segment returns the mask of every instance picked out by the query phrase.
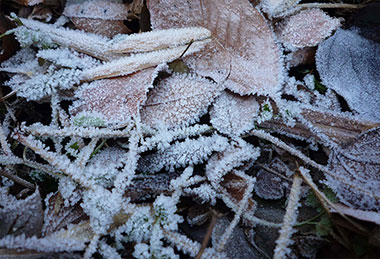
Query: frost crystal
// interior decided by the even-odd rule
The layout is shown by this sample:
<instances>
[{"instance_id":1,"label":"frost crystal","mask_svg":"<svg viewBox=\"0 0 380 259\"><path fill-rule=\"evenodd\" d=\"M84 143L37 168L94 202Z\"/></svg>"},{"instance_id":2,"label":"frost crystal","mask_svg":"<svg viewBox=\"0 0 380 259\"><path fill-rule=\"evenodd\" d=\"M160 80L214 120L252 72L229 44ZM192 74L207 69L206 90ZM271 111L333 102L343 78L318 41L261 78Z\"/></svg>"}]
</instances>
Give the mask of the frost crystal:
<instances>
[{"instance_id":1,"label":"frost crystal","mask_svg":"<svg viewBox=\"0 0 380 259\"><path fill-rule=\"evenodd\" d=\"M182 142L177 142L168 148L151 155L146 156L141 159L139 163L139 171L150 173L154 173L160 171L164 166L167 170L172 171L176 168L182 167L189 165L197 164L201 163L215 151L222 152L228 147L228 140L225 138L218 135L214 135L210 137L200 137L197 139L187 139Z\"/></svg>"}]
</instances>

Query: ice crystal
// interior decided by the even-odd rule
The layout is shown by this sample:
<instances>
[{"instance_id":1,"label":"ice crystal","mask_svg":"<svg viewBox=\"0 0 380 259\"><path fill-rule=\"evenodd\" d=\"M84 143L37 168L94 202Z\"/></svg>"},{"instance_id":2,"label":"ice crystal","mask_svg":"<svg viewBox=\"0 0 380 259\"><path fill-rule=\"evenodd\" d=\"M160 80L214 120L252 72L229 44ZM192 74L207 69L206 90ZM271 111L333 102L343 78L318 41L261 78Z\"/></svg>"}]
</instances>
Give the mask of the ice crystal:
<instances>
[{"instance_id":1,"label":"ice crystal","mask_svg":"<svg viewBox=\"0 0 380 259\"><path fill-rule=\"evenodd\" d=\"M192 165L201 163L215 151L223 152L228 146L228 140L225 138L218 135L214 135L210 137L200 137L197 139L187 139L182 142L176 142L168 148L157 152L154 154L146 156L140 160L138 169L143 172L150 173L154 173L160 171L163 167L170 171L174 171L174 169L188 165Z\"/></svg>"}]
</instances>

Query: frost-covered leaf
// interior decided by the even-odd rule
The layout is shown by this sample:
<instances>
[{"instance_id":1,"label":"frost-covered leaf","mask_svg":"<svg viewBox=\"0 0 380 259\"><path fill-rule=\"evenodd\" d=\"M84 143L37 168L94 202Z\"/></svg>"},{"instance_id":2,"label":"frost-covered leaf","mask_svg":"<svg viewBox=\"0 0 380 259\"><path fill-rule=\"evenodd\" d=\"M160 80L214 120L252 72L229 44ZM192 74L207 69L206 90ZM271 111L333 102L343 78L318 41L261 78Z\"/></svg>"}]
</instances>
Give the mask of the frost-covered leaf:
<instances>
[{"instance_id":1,"label":"frost-covered leaf","mask_svg":"<svg viewBox=\"0 0 380 259\"><path fill-rule=\"evenodd\" d=\"M74 49L79 52L104 60L108 60L121 57L118 54L106 52L108 48L109 44L107 39L98 35L82 32L84 31L66 29L57 27L51 24L42 23L34 20L20 18L23 25L17 28L15 33L21 44L28 45L35 43L43 44L41 47L54 43L60 46Z\"/></svg>"},{"instance_id":2,"label":"frost-covered leaf","mask_svg":"<svg viewBox=\"0 0 380 259\"><path fill-rule=\"evenodd\" d=\"M285 16L290 13L295 11L296 9L295 5L296 6L301 0L261 0L261 7L265 13L266 12L270 17L278 17Z\"/></svg>"},{"instance_id":3,"label":"frost-covered leaf","mask_svg":"<svg viewBox=\"0 0 380 259\"><path fill-rule=\"evenodd\" d=\"M214 99L222 91L222 86L214 83L208 80L195 75L179 74L163 80L149 92L146 103L141 111L142 122L153 127L158 126L163 124L170 128L186 126L199 120L200 117L207 112L207 108Z\"/></svg>"},{"instance_id":4,"label":"frost-covered leaf","mask_svg":"<svg viewBox=\"0 0 380 259\"><path fill-rule=\"evenodd\" d=\"M286 164L277 158L274 158L268 166L268 168L278 173L278 175L273 174L263 169L259 170L256 176L256 182L254 188L255 191L258 196L264 199L269 199L273 200L280 199L284 196L284 191L287 186L288 188L288 183L285 177L291 175L290 171Z\"/></svg>"},{"instance_id":5,"label":"frost-covered leaf","mask_svg":"<svg viewBox=\"0 0 380 259\"><path fill-rule=\"evenodd\" d=\"M258 115L259 110L260 106L257 102L254 96L242 96L234 94L224 91L215 101L212 106L210 110L210 120L212 124L219 132L233 136L238 136L252 129L254 126L255 119Z\"/></svg>"},{"instance_id":6,"label":"frost-covered leaf","mask_svg":"<svg viewBox=\"0 0 380 259\"><path fill-rule=\"evenodd\" d=\"M308 47L316 46L324 39L331 35L331 33L339 27L340 23L338 19L332 18L326 14L320 9L315 8L311 9L304 10L296 14L286 18L277 26L276 31L277 35L285 46L289 49L301 48Z\"/></svg>"},{"instance_id":7,"label":"frost-covered leaf","mask_svg":"<svg viewBox=\"0 0 380 259\"><path fill-rule=\"evenodd\" d=\"M72 4L66 5L65 9L63 13L65 16L69 17L76 27L77 29L101 35L108 37L112 37L117 34L122 33L128 33L129 31L127 27L122 22L127 19L128 11L128 5L114 2L102 1L97 0L95 1L86 1L82 3L76 4Z\"/></svg>"},{"instance_id":8,"label":"frost-covered leaf","mask_svg":"<svg viewBox=\"0 0 380 259\"><path fill-rule=\"evenodd\" d=\"M326 141L323 136L327 136L329 141L339 144L345 143L354 140L361 133L369 129L379 126L379 123L360 119L356 116L352 116L342 113L336 113L325 110L319 110L309 107L304 107L301 112L302 117L307 121L301 122L297 122L293 127L289 127L281 118L277 118L261 123L260 126L273 130L282 134L293 136L298 138L307 139L314 138L322 141Z\"/></svg>"},{"instance_id":9,"label":"frost-covered leaf","mask_svg":"<svg viewBox=\"0 0 380 259\"><path fill-rule=\"evenodd\" d=\"M87 219L87 217L84 213L82 209L78 204L66 206L62 197L58 192L47 197L45 201L46 207L44 214L44 222L42 232L43 236L47 236L65 227L70 224L74 223L78 223L80 220Z\"/></svg>"},{"instance_id":10,"label":"frost-covered leaf","mask_svg":"<svg viewBox=\"0 0 380 259\"><path fill-rule=\"evenodd\" d=\"M33 194L24 199L17 200L14 196L7 193L9 191L4 187L0 187L0 238L8 234L17 235L31 236L35 235L38 236L41 234L41 230L43 221L43 216L42 203L39 191L37 188Z\"/></svg>"},{"instance_id":11,"label":"frost-covered leaf","mask_svg":"<svg viewBox=\"0 0 380 259\"><path fill-rule=\"evenodd\" d=\"M124 122L137 115L140 105L145 102L147 90L151 86L154 69L151 68L143 70L128 76L110 79L97 80L89 84L83 84L76 92L76 96L78 100L74 102L70 109L71 113L75 115L85 112L89 115L94 114L95 118L97 113L104 116L108 123Z\"/></svg>"},{"instance_id":12,"label":"frost-covered leaf","mask_svg":"<svg viewBox=\"0 0 380 259\"><path fill-rule=\"evenodd\" d=\"M341 212L346 215L353 217L357 219L369 222L377 223L375 224L380 225L380 213L372 211L368 211L356 209L351 208L341 204L334 204L339 210Z\"/></svg>"},{"instance_id":13,"label":"frost-covered leaf","mask_svg":"<svg viewBox=\"0 0 380 259\"><path fill-rule=\"evenodd\" d=\"M202 76L208 76L217 82L225 81L227 88L240 94L250 94L275 95L280 89L283 78L283 66L279 49L274 40L273 34L262 14L247 1L217 1L209 0L200 2L194 1L155 0L148 2L153 29L179 28L193 26L201 26L209 29L212 33L213 40L204 50L188 58L189 66Z\"/></svg>"},{"instance_id":14,"label":"frost-covered leaf","mask_svg":"<svg viewBox=\"0 0 380 259\"><path fill-rule=\"evenodd\" d=\"M331 174L326 175L326 183L337 195L340 200L347 205L354 208L380 211L380 177L379 173L380 169L380 128L374 128L360 135L357 139L342 146L342 149L333 150L330 155L329 162L329 168Z\"/></svg>"},{"instance_id":15,"label":"frost-covered leaf","mask_svg":"<svg viewBox=\"0 0 380 259\"><path fill-rule=\"evenodd\" d=\"M183 167L187 165L199 164L209 157L214 151L222 152L228 147L228 143L227 139L218 135L214 135L210 137L204 137L202 136L197 139L187 139L182 142L176 142L168 148L159 151L151 155L148 155L139 160L139 171L150 173L154 173L160 171L163 167L170 171L174 171L175 168Z\"/></svg>"},{"instance_id":16,"label":"frost-covered leaf","mask_svg":"<svg viewBox=\"0 0 380 259\"><path fill-rule=\"evenodd\" d=\"M379 89L380 75L380 44L364 38L359 35L354 29L350 30L345 30L339 29L334 35L319 45L316 55L316 60L317 68L323 84L337 92L340 95L344 97L351 109L358 112L363 118L380 120L380 93Z\"/></svg>"}]
</instances>

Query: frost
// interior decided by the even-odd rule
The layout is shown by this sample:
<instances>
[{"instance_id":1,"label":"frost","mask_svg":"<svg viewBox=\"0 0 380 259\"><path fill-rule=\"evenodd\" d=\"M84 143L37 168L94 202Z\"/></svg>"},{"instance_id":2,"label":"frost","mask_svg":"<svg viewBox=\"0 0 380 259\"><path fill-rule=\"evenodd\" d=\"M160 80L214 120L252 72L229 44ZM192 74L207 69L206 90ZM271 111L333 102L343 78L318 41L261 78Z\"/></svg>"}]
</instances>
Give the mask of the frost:
<instances>
[{"instance_id":1,"label":"frost","mask_svg":"<svg viewBox=\"0 0 380 259\"><path fill-rule=\"evenodd\" d=\"M321 41L331 35L331 33L339 27L340 23L338 19L331 18L320 9L315 8L311 9L304 10L296 14L286 18L277 26L277 34L285 46L289 49L317 46Z\"/></svg>"},{"instance_id":2,"label":"frost","mask_svg":"<svg viewBox=\"0 0 380 259\"><path fill-rule=\"evenodd\" d=\"M124 4L119 4L114 2L104 1L94 0L96 1L84 1L83 3L75 4L67 4L63 13L65 16L70 17L99 19L110 20L126 20L128 12L128 7Z\"/></svg>"},{"instance_id":3,"label":"frost","mask_svg":"<svg viewBox=\"0 0 380 259\"><path fill-rule=\"evenodd\" d=\"M364 119L380 120L380 92L378 91L380 79L380 44L362 37L354 30L345 30L339 29L334 35L319 45L316 55L316 65L323 84L337 92L339 95L343 96L352 110L357 111Z\"/></svg>"},{"instance_id":4,"label":"frost","mask_svg":"<svg viewBox=\"0 0 380 259\"><path fill-rule=\"evenodd\" d=\"M380 210L380 206L379 202L380 198L380 178L378 173L380 168L380 162L379 157L380 147L379 143L380 133L379 128L374 128L358 136L357 139L344 144L342 147L331 152L329 159L329 169L332 173L326 176L326 184L336 193L338 198L344 203L351 207L369 210Z\"/></svg>"},{"instance_id":5,"label":"frost","mask_svg":"<svg viewBox=\"0 0 380 259\"><path fill-rule=\"evenodd\" d=\"M261 104L261 110L257 119L257 123L261 123L270 120L273 116L273 109L271 104L269 100L267 99L266 101Z\"/></svg>"},{"instance_id":6,"label":"frost","mask_svg":"<svg viewBox=\"0 0 380 259\"><path fill-rule=\"evenodd\" d=\"M247 0L236 2L224 0L215 2L210 0L200 2L165 0L149 1L149 9L151 14L152 28L157 29L166 29L176 27L182 28L184 27L201 26L208 29L212 32L213 40L204 50L188 58L189 65L198 74L205 77L210 77L218 83L224 82L226 87L234 92L244 95L257 93L263 95L275 96L280 89L283 79L283 65L279 48L275 42L273 32L260 12L250 4Z\"/></svg>"},{"instance_id":7,"label":"frost","mask_svg":"<svg viewBox=\"0 0 380 259\"><path fill-rule=\"evenodd\" d=\"M143 157L139 162L139 171L150 173L154 173L160 171L163 167L170 171L174 171L175 168L201 163L215 151L224 151L228 147L228 143L227 139L218 135L214 135L210 137L200 137L197 139L187 139L182 142L176 142L168 148L157 152L157 153Z\"/></svg>"},{"instance_id":8,"label":"frost","mask_svg":"<svg viewBox=\"0 0 380 259\"><path fill-rule=\"evenodd\" d=\"M76 68L83 69L93 67L101 64L99 61L91 57L66 48L59 48L55 49L45 49L41 50L37 53L37 57L47 60L54 63L58 66L70 68Z\"/></svg>"},{"instance_id":9,"label":"frost","mask_svg":"<svg viewBox=\"0 0 380 259\"><path fill-rule=\"evenodd\" d=\"M13 195L9 195L7 189L3 187L0 187L0 238L8 234L30 236L36 235L40 235L41 231L43 218L42 215L42 203L38 188L37 187L34 193L23 200L17 200ZM2 243L0 239L0 248ZM6 243L5 239L2 241Z\"/></svg>"},{"instance_id":10,"label":"frost","mask_svg":"<svg viewBox=\"0 0 380 259\"><path fill-rule=\"evenodd\" d=\"M219 132L233 136L238 136L252 129L254 126L255 119L258 115L259 109L259 105L253 96L244 96L244 97L226 92L223 92L216 100L211 108L210 113L210 120L212 124Z\"/></svg>"},{"instance_id":11,"label":"frost","mask_svg":"<svg viewBox=\"0 0 380 259\"><path fill-rule=\"evenodd\" d=\"M265 12L270 15L268 16L274 17L278 17L285 16L290 13L294 12L297 10L296 5L302 0L262 0L260 5L264 12Z\"/></svg>"},{"instance_id":12,"label":"frost","mask_svg":"<svg viewBox=\"0 0 380 259\"><path fill-rule=\"evenodd\" d=\"M178 74L162 81L149 92L147 100L141 112L141 118L143 123L153 127L163 124L170 128L174 128L180 126L186 126L199 120L200 117L207 112L207 108L213 100L222 91L221 86L214 83L206 79L193 75Z\"/></svg>"},{"instance_id":13,"label":"frost","mask_svg":"<svg viewBox=\"0 0 380 259\"><path fill-rule=\"evenodd\" d=\"M160 196L156 198L155 202L153 203L154 213L155 216L159 221L161 225L165 230L169 231L173 231L178 229L178 223L182 223L184 219L180 216L175 214L177 210L176 203L179 202L175 200L171 197L160 195Z\"/></svg>"},{"instance_id":14,"label":"frost","mask_svg":"<svg viewBox=\"0 0 380 259\"><path fill-rule=\"evenodd\" d=\"M84 84L75 92L77 99L70 108L70 112L75 115L81 112L94 113L98 113L105 117L108 123L121 123L129 120L137 115L141 104L145 102L148 89L152 83L152 76L155 69L147 69L128 76L111 79L98 80L88 84Z\"/></svg>"}]
</instances>

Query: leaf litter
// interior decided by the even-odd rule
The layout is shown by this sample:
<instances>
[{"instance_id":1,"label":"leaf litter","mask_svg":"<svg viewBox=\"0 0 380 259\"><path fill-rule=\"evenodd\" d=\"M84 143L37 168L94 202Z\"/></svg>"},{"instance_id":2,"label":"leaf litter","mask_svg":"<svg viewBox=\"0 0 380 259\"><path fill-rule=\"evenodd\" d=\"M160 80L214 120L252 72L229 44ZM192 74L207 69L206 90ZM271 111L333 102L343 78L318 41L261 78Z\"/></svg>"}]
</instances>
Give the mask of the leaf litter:
<instances>
[{"instance_id":1,"label":"leaf litter","mask_svg":"<svg viewBox=\"0 0 380 259\"><path fill-rule=\"evenodd\" d=\"M0 208L1 216L6 218L1 234L0 247L13 251L68 252L73 258L81 252L86 259L98 253L105 258L120 258L125 255L140 258L160 257L175 258L182 256L226 258L226 254L238 256L239 251L229 252L230 240L238 234L253 238L262 225L278 231L278 236L272 237L270 246L250 240L253 248L243 251L277 258L305 255L300 242L314 239L318 248L322 241L299 226L310 222L298 222L304 215L305 197L310 187L327 212L336 212L360 232L365 228L346 216L374 223L379 209L378 176L378 119L376 115L377 43L361 36L358 28L340 29L342 19L331 17L318 8L306 9L296 1L262 1L257 7L246 1L183 1L159 0L149 1L146 8L136 1L130 5L95 1L68 2L62 17L53 24L12 16L20 25L11 31L23 48L13 57L2 63L0 71L11 78L5 83L17 97L5 101L0 134L1 188L4 198ZM185 202L200 203L208 210L228 212L230 220L221 220L212 235L213 223L207 232L207 216L199 224L206 234L200 239L193 239L194 230L185 232L184 219L190 212ZM126 19L143 19L141 14L134 14L149 7L153 31L144 33L131 33ZM35 103L50 106L48 118L34 123L25 122L22 111ZM26 174L37 174L51 176L55 184L54 191L45 194L45 182L35 189ZM302 80L294 79L294 71L301 71L300 65L310 64L316 50L317 70L310 70ZM282 216L283 224L272 222L272 212L265 202L273 203ZM327 185L333 190L340 203L334 204L321 190ZM342 241L345 237L332 224L325 234ZM309 217L320 219L314 230L316 234L322 220L332 222L327 215ZM343 110L336 93L344 98L351 111ZM33 193L24 200L15 198L14 194L21 196L32 189ZM240 222L251 232L241 233ZM211 248L201 244L212 238ZM307 256L315 257L318 250L314 249ZM46 197L44 215L41 196ZM13 218L21 213L34 216ZM64 16L70 19L76 29L69 25ZM327 87L326 93L318 92L318 88ZM312 159L304 153L317 154ZM22 209L18 204L29 201ZM182 65L174 68L173 61ZM320 84L317 71L324 86Z\"/></svg>"}]
</instances>

